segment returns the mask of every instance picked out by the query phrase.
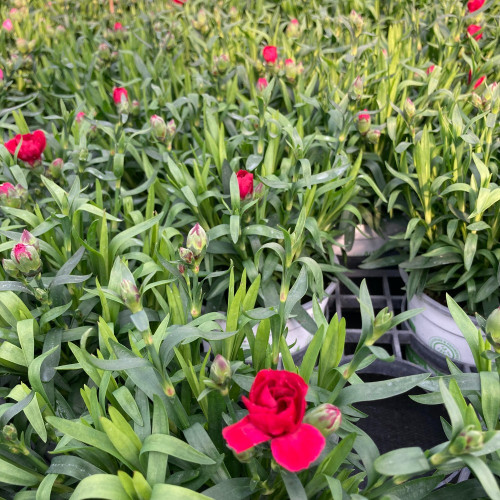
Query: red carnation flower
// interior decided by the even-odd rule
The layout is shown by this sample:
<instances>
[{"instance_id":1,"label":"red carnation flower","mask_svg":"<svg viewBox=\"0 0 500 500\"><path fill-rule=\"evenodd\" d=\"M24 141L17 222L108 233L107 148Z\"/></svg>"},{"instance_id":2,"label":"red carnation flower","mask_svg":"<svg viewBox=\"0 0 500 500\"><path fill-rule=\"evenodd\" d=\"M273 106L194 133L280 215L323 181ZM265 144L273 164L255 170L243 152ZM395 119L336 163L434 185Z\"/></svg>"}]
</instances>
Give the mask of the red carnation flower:
<instances>
[{"instance_id":1,"label":"red carnation flower","mask_svg":"<svg viewBox=\"0 0 500 500\"><path fill-rule=\"evenodd\" d=\"M237 173L237 178L239 187L240 195L240 199L244 199L253 193L253 174L247 171L243 170L239 170Z\"/></svg>"},{"instance_id":2,"label":"red carnation flower","mask_svg":"<svg viewBox=\"0 0 500 500\"><path fill-rule=\"evenodd\" d=\"M278 56L277 52L277 48L274 46L268 46L264 47L263 52L262 52L264 60L268 63L272 64L276 62Z\"/></svg>"},{"instance_id":3,"label":"red carnation flower","mask_svg":"<svg viewBox=\"0 0 500 500\"><path fill-rule=\"evenodd\" d=\"M124 29L123 25L119 22L116 22L114 25L114 31L120 31L124 30Z\"/></svg>"},{"instance_id":4,"label":"red carnation flower","mask_svg":"<svg viewBox=\"0 0 500 500\"><path fill-rule=\"evenodd\" d=\"M435 65L432 65L427 68L426 73L427 75L431 74L434 70L435 69Z\"/></svg>"},{"instance_id":5,"label":"red carnation flower","mask_svg":"<svg viewBox=\"0 0 500 500\"><path fill-rule=\"evenodd\" d=\"M128 99L128 93L126 89L124 88L119 87L113 89L113 99L116 105L118 105L123 101L127 101Z\"/></svg>"},{"instance_id":6,"label":"red carnation flower","mask_svg":"<svg viewBox=\"0 0 500 500\"><path fill-rule=\"evenodd\" d=\"M486 76L481 76L475 83L473 89L477 89L484 81L486 78Z\"/></svg>"},{"instance_id":7,"label":"red carnation flower","mask_svg":"<svg viewBox=\"0 0 500 500\"><path fill-rule=\"evenodd\" d=\"M477 11L478 10L484 5L485 1L486 0L470 0L467 4L470 13Z\"/></svg>"},{"instance_id":8,"label":"red carnation flower","mask_svg":"<svg viewBox=\"0 0 500 500\"><path fill-rule=\"evenodd\" d=\"M1 184L0 185L0 194L3 194L8 196L12 193L16 191L14 186L10 183L9 182L5 182Z\"/></svg>"},{"instance_id":9,"label":"red carnation flower","mask_svg":"<svg viewBox=\"0 0 500 500\"><path fill-rule=\"evenodd\" d=\"M32 166L41 159L41 156L46 146L46 140L44 132L41 130L37 130L32 134L16 135L14 138L6 142L5 146L10 153L14 155L20 143L21 145L18 154L18 158Z\"/></svg>"},{"instance_id":10,"label":"red carnation flower","mask_svg":"<svg viewBox=\"0 0 500 500\"><path fill-rule=\"evenodd\" d=\"M476 40L480 40L483 36L483 33L476 35L475 34L482 29L480 25L470 25L467 29L467 31L469 35L474 37Z\"/></svg>"},{"instance_id":11,"label":"red carnation flower","mask_svg":"<svg viewBox=\"0 0 500 500\"><path fill-rule=\"evenodd\" d=\"M270 441L272 454L279 465L292 472L296 472L305 469L318 458L325 445L325 438L317 428L310 424L303 422L306 406L305 396L309 387L300 376L294 373L280 370L261 370L257 375L250 390L249 398L243 397L243 401L248 410L248 415L238 422L223 429L222 433L229 447L237 453L242 453L257 445Z\"/></svg>"}]
</instances>

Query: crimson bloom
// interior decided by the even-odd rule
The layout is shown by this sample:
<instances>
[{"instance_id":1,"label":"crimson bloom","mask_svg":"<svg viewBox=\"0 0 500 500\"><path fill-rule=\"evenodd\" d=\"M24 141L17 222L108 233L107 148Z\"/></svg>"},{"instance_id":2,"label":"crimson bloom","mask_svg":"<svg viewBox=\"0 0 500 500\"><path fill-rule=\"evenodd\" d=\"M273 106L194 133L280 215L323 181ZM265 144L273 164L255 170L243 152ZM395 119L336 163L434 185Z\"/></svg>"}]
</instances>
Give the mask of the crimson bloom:
<instances>
[{"instance_id":1,"label":"crimson bloom","mask_svg":"<svg viewBox=\"0 0 500 500\"><path fill-rule=\"evenodd\" d=\"M85 112L81 111L79 112L78 112L75 118L75 120L77 123L81 123L83 119L84 119L86 115Z\"/></svg>"},{"instance_id":2,"label":"crimson bloom","mask_svg":"<svg viewBox=\"0 0 500 500\"><path fill-rule=\"evenodd\" d=\"M261 370L257 375L253 383L249 394L249 398L243 397L243 401L249 412L242 420L223 429L222 433L229 447L237 453L242 453L259 444L270 441L272 454L279 465L292 472L296 472L307 468L312 462L318 458L325 445L325 439L319 430L313 426L303 422L306 406L305 398L308 386L300 376L291 372L280 370Z\"/></svg>"},{"instance_id":3,"label":"crimson bloom","mask_svg":"<svg viewBox=\"0 0 500 500\"><path fill-rule=\"evenodd\" d=\"M177 5L182 5L180 6L184 5L184 2L185 4L187 0L171 0Z\"/></svg>"},{"instance_id":4,"label":"crimson bloom","mask_svg":"<svg viewBox=\"0 0 500 500\"><path fill-rule=\"evenodd\" d=\"M0 185L0 194L8 195L15 191L15 187L10 183L9 182L5 182L1 184Z\"/></svg>"},{"instance_id":5,"label":"crimson bloom","mask_svg":"<svg viewBox=\"0 0 500 500\"><path fill-rule=\"evenodd\" d=\"M467 29L467 31L469 35L474 37L476 41L477 40L480 40L483 36L483 34L481 33L477 35L475 35L476 33L482 29L480 25L470 25Z\"/></svg>"},{"instance_id":6,"label":"crimson bloom","mask_svg":"<svg viewBox=\"0 0 500 500\"><path fill-rule=\"evenodd\" d=\"M435 65L432 65L427 68L426 73L427 75L431 74L434 70L435 69Z\"/></svg>"},{"instance_id":7,"label":"crimson bloom","mask_svg":"<svg viewBox=\"0 0 500 500\"><path fill-rule=\"evenodd\" d=\"M259 78L256 85L258 91L261 92L268 86L268 82L266 78Z\"/></svg>"},{"instance_id":8,"label":"crimson bloom","mask_svg":"<svg viewBox=\"0 0 500 500\"><path fill-rule=\"evenodd\" d=\"M243 170L239 170L237 173L237 179L239 187L240 199L245 199L249 195L253 193L253 174L247 171Z\"/></svg>"},{"instance_id":9,"label":"crimson bloom","mask_svg":"<svg viewBox=\"0 0 500 500\"><path fill-rule=\"evenodd\" d=\"M262 54L265 61L268 63L272 64L276 62L278 55L276 46L265 46L263 50Z\"/></svg>"},{"instance_id":10,"label":"crimson bloom","mask_svg":"<svg viewBox=\"0 0 500 500\"><path fill-rule=\"evenodd\" d=\"M486 76L481 76L475 83L473 89L477 89L484 81L486 78Z\"/></svg>"},{"instance_id":11,"label":"crimson bloom","mask_svg":"<svg viewBox=\"0 0 500 500\"><path fill-rule=\"evenodd\" d=\"M485 1L486 0L470 0L467 4L467 6L469 10L470 13L474 12L478 10L484 5Z\"/></svg>"},{"instance_id":12,"label":"crimson bloom","mask_svg":"<svg viewBox=\"0 0 500 500\"><path fill-rule=\"evenodd\" d=\"M41 159L41 156L46 146L46 140L44 132L41 130L37 130L32 134L16 135L14 138L6 142L5 146L10 153L14 155L20 143L22 144L18 152L18 158L32 166Z\"/></svg>"},{"instance_id":13,"label":"crimson bloom","mask_svg":"<svg viewBox=\"0 0 500 500\"><path fill-rule=\"evenodd\" d=\"M114 25L114 31L120 31L124 30L124 29L123 25L119 22L116 22Z\"/></svg>"},{"instance_id":14,"label":"crimson bloom","mask_svg":"<svg viewBox=\"0 0 500 500\"><path fill-rule=\"evenodd\" d=\"M113 89L113 99L116 105L118 105L123 101L127 101L128 99L128 93L126 89L124 88L119 87Z\"/></svg>"}]
</instances>

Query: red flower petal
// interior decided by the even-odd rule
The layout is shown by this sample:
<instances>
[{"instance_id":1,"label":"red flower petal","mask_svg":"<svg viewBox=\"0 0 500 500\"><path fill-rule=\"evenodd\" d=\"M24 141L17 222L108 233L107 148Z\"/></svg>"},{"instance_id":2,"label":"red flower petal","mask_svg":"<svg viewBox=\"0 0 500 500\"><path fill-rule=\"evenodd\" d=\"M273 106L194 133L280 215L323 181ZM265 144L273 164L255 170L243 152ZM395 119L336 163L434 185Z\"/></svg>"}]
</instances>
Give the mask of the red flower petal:
<instances>
[{"instance_id":1,"label":"red flower petal","mask_svg":"<svg viewBox=\"0 0 500 500\"><path fill-rule=\"evenodd\" d=\"M286 469L292 472L296 472L308 468L311 463L319 457L325 445L325 439L318 429L309 424L302 423L294 433L277 438L272 439L271 444L272 453L277 463Z\"/></svg>"},{"instance_id":2,"label":"red flower petal","mask_svg":"<svg viewBox=\"0 0 500 500\"><path fill-rule=\"evenodd\" d=\"M222 435L227 442L227 446L232 449L237 453L241 453L261 443L268 441L271 438L252 424L247 416L238 422L222 429Z\"/></svg>"}]
</instances>

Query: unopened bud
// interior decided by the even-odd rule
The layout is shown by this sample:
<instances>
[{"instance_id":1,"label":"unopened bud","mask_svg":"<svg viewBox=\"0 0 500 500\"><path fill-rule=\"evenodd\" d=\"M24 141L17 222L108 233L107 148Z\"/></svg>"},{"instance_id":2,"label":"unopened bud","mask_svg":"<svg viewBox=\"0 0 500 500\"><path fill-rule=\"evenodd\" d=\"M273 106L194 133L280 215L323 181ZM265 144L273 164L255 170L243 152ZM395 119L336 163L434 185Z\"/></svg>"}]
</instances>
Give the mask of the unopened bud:
<instances>
[{"instance_id":1,"label":"unopened bud","mask_svg":"<svg viewBox=\"0 0 500 500\"><path fill-rule=\"evenodd\" d=\"M475 108L476 107L478 109L482 109L483 105L483 101L482 99L477 93L473 92L471 96L471 102Z\"/></svg>"},{"instance_id":2,"label":"unopened bud","mask_svg":"<svg viewBox=\"0 0 500 500\"><path fill-rule=\"evenodd\" d=\"M20 243L22 243L26 245L30 245L34 247L38 251L40 250L39 241L39 240L28 231L24 229L22 235L21 233Z\"/></svg>"},{"instance_id":3,"label":"unopened bud","mask_svg":"<svg viewBox=\"0 0 500 500\"><path fill-rule=\"evenodd\" d=\"M378 144L381 134L380 130L376 129L370 129L370 130L367 134L367 138L370 143L375 145Z\"/></svg>"},{"instance_id":4,"label":"unopened bud","mask_svg":"<svg viewBox=\"0 0 500 500\"><path fill-rule=\"evenodd\" d=\"M482 449L483 445L483 434L481 431L475 430L473 426L467 426L453 441L449 447L449 452L453 455L459 455L476 451Z\"/></svg>"},{"instance_id":5,"label":"unopened bud","mask_svg":"<svg viewBox=\"0 0 500 500\"><path fill-rule=\"evenodd\" d=\"M41 263L40 257L37 250L34 246L21 243L17 243L13 248L11 254L11 259L16 265L19 271L26 276L35 276L40 271Z\"/></svg>"},{"instance_id":6,"label":"unopened bud","mask_svg":"<svg viewBox=\"0 0 500 500\"><path fill-rule=\"evenodd\" d=\"M491 338L494 343L500 344L500 308L496 308L489 316L486 322L486 332Z\"/></svg>"},{"instance_id":7,"label":"unopened bud","mask_svg":"<svg viewBox=\"0 0 500 500\"><path fill-rule=\"evenodd\" d=\"M26 196L26 190L19 184L15 186L8 182L0 184L0 204L6 206L16 208L20 208L22 203Z\"/></svg>"},{"instance_id":8,"label":"unopened bud","mask_svg":"<svg viewBox=\"0 0 500 500\"><path fill-rule=\"evenodd\" d=\"M304 422L313 426L319 430L325 437L337 431L341 424L342 418L341 411L335 406L331 404L325 403L307 412L304 418Z\"/></svg>"},{"instance_id":9,"label":"unopened bud","mask_svg":"<svg viewBox=\"0 0 500 500\"><path fill-rule=\"evenodd\" d=\"M363 81L361 77L357 76L352 85L351 99L355 100L359 100L363 94L364 88Z\"/></svg>"},{"instance_id":10,"label":"unopened bud","mask_svg":"<svg viewBox=\"0 0 500 500\"><path fill-rule=\"evenodd\" d=\"M230 379L232 374L231 367L228 361L221 355L217 354L211 366L210 373L210 377L213 382L220 386L225 386Z\"/></svg>"},{"instance_id":11,"label":"unopened bud","mask_svg":"<svg viewBox=\"0 0 500 500\"><path fill-rule=\"evenodd\" d=\"M198 222L188 233L186 245L189 250L191 250L195 257L200 256L207 245L207 236L205 231Z\"/></svg>"},{"instance_id":12,"label":"unopened bud","mask_svg":"<svg viewBox=\"0 0 500 500\"><path fill-rule=\"evenodd\" d=\"M259 92L263 92L267 87L268 86L268 82L266 78L259 78L257 82L256 87Z\"/></svg>"},{"instance_id":13,"label":"unopened bud","mask_svg":"<svg viewBox=\"0 0 500 500\"><path fill-rule=\"evenodd\" d=\"M358 37L362 32L364 22L362 16L359 14L354 10L352 10L349 17L352 25L354 29L355 36Z\"/></svg>"},{"instance_id":14,"label":"unopened bud","mask_svg":"<svg viewBox=\"0 0 500 500\"><path fill-rule=\"evenodd\" d=\"M2 265L4 270L6 274L12 277L17 278L19 275L19 270L17 266L12 259L2 259Z\"/></svg>"},{"instance_id":15,"label":"unopened bud","mask_svg":"<svg viewBox=\"0 0 500 500\"><path fill-rule=\"evenodd\" d=\"M64 160L60 158L56 158L50 165L48 169L48 171L51 177L55 179L58 179L61 175L64 164Z\"/></svg>"},{"instance_id":16,"label":"unopened bud","mask_svg":"<svg viewBox=\"0 0 500 500\"><path fill-rule=\"evenodd\" d=\"M404 110L409 120L410 119L411 120L415 114L416 111L415 106L413 102L410 98L406 98L404 106Z\"/></svg>"},{"instance_id":17,"label":"unopened bud","mask_svg":"<svg viewBox=\"0 0 500 500\"><path fill-rule=\"evenodd\" d=\"M18 38L16 41L16 46L20 53L21 52L23 54L27 53L29 49L29 44L26 40L22 38Z\"/></svg>"},{"instance_id":18,"label":"unopened bud","mask_svg":"<svg viewBox=\"0 0 500 500\"><path fill-rule=\"evenodd\" d=\"M293 60L294 59L286 59L285 62L285 74L288 79L292 81L295 79L298 73L297 68L297 66Z\"/></svg>"},{"instance_id":19,"label":"unopened bud","mask_svg":"<svg viewBox=\"0 0 500 500\"><path fill-rule=\"evenodd\" d=\"M136 116L139 114L140 110L140 103L138 100L134 100L132 101L131 110L132 114Z\"/></svg>"},{"instance_id":20,"label":"unopened bud","mask_svg":"<svg viewBox=\"0 0 500 500\"><path fill-rule=\"evenodd\" d=\"M386 307L378 313L374 320L373 329L373 334L367 342L367 344L373 344L377 340L384 334L389 330L393 317L393 313Z\"/></svg>"},{"instance_id":21,"label":"unopened bud","mask_svg":"<svg viewBox=\"0 0 500 500\"><path fill-rule=\"evenodd\" d=\"M370 130L371 124L371 118L366 109L365 108L364 112L359 113L358 115L358 119L357 123L358 127L358 130L361 135L366 135L369 130Z\"/></svg>"},{"instance_id":22,"label":"unopened bud","mask_svg":"<svg viewBox=\"0 0 500 500\"><path fill-rule=\"evenodd\" d=\"M295 38L299 36L300 32L300 28L299 21L296 19L292 19L289 23L287 27L286 32L287 36L291 38Z\"/></svg>"},{"instance_id":23,"label":"unopened bud","mask_svg":"<svg viewBox=\"0 0 500 500\"><path fill-rule=\"evenodd\" d=\"M152 115L150 119L150 124L154 135L158 140L163 141L165 140L167 133L167 126L163 118L157 115Z\"/></svg>"},{"instance_id":24,"label":"unopened bud","mask_svg":"<svg viewBox=\"0 0 500 500\"><path fill-rule=\"evenodd\" d=\"M136 313L142 310L141 297L138 289L136 285L129 280L125 279L120 283L121 297L125 304L132 313Z\"/></svg>"},{"instance_id":25,"label":"unopened bud","mask_svg":"<svg viewBox=\"0 0 500 500\"><path fill-rule=\"evenodd\" d=\"M180 246L179 251L179 255L182 261L183 260L186 264L191 265L194 261L195 257L192 251L186 248Z\"/></svg>"}]
</instances>

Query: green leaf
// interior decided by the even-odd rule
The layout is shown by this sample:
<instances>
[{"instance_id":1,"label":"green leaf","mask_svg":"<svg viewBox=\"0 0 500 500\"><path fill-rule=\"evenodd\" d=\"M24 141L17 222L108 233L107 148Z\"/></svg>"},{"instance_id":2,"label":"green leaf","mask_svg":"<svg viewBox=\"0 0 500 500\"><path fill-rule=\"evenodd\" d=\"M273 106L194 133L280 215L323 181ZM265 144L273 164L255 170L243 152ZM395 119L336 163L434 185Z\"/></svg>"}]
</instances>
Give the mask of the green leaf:
<instances>
[{"instance_id":1,"label":"green leaf","mask_svg":"<svg viewBox=\"0 0 500 500\"><path fill-rule=\"evenodd\" d=\"M500 500L500 489L497 481L494 475L486 463L479 458L471 455L463 455L461 458L472 471L479 480L485 491L491 500Z\"/></svg>"},{"instance_id":2,"label":"green leaf","mask_svg":"<svg viewBox=\"0 0 500 500\"><path fill-rule=\"evenodd\" d=\"M65 455L63 456L56 456L52 458L49 469L47 470L47 474L58 474L72 477L81 481L87 477L97 474L103 474L103 471L91 463L77 456Z\"/></svg>"},{"instance_id":3,"label":"green leaf","mask_svg":"<svg viewBox=\"0 0 500 500\"><path fill-rule=\"evenodd\" d=\"M168 484L156 484L153 488L152 496L150 500L164 500L168 498L178 500L210 500L210 497L204 495L182 487Z\"/></svg>"},{"instance_id":4,"label":"green leaf","mask_svg":"<svg viewBox=\"0 0 500 500\"><path fill-rule=\"evenodd\" d=\"M203 491L203 495L215 500L246 500L253 494L257 492L257 491L251 488L251 478L231 478L219 483L216 485Z\"/></svg>"},{"instance_id":5,"label":"green leaf","mask_svg":"<svg viewBox=\"0 0 500 500\"><path fill-rule=\"evenodd\" d=\"M415 447L410 447L391 451L377 458L374 463L376 471L382 474L388 476L419 474L426 472L430 470L430 466L426 457L421 448Z\"/></svg>"},{"instance_id":6,"label":"green leaf","mask_svg":"<svg viewBox=\"0 0 500 500\"><path fill-rule=\"evenodd\" d=\"M145 439L140 453L142 454L151 451L163 453L169 455L194 463L204 465L214 465L216 462L204 454L195 449L191 446L177 438L173 436L162 434L152 434Z\"/></svg>"},{"instance_id":7,"label":"green leaf","mask_svg":"<svg viewBox=\"0 0 500 500\"><path fill-rule=\"evenodd\" d=\"M308 497L304 488L298 476L283 469L281 469L281 475L287 492L290 499L299 500L308 500Z\"/></svg>"},{"instance_id":8,"label":"green leaf","mask_svg":"<svg viewBox=\"0 0 500 500\"><path fill-rule=\"evenodd\" d=\"M44 477L40 475L25 469L2 457L0 457L0 484L3 483L20 486L31 486L38 485Z\"/></svg>"},{"instance_id":9,"label":"green leaf","mask_svg":"<svg viewBox=\"0 0 500 500\"><path fill-rule=\"evenodd\" d=\"M70 500L100 499L109 500L130 500L129 496L124 489L120 480L117 476L105 474L97 474L86 478L81 481L70 498Z\"/></svg>"},{"instance_id":10,"label":"green leaf","mask_svg":"<svg viewBox=\"0 0 500 500\"><path fill-rule=\"evenodd\" d=\"M499 374L496 372L490 372L480 371L481 389L481 403L483 415L488 430L493 431L495 430L499 420L500 410L500 387Z\"/></svg>"}]
</instances>

